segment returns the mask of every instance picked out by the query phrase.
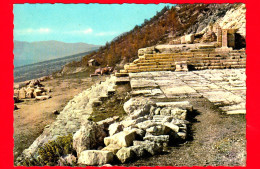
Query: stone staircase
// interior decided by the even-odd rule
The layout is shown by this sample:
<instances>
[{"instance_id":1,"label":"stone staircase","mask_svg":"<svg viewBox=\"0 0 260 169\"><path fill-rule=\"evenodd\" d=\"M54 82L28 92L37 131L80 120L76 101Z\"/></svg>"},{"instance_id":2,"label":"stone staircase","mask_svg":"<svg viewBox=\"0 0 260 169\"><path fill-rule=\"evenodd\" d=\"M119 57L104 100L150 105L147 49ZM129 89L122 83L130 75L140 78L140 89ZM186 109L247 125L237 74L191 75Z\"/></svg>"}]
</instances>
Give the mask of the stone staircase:
<instances>
[{"instance_id":1,"label":"stone staircase","mask_svg":"<svg viewBox=\"0 0 260 169\"><path fill-rule=\"evenodd\" d=\"M133 63L127 64L124 66L124 70L120 70L120 73L115 74L118 77L125 77L129 73L145 72L156 71L174 71L176 68L175 62L186 61L189 69L192 70L216 69L235 68L245 68L246 64L246 57L245 50L220 51L215 51L216 48L210 47L203 47L202 47L185 52L173 53L159 53L147 54L139 55L139 58L133 61Z\"/></svg>"}]
</instances>

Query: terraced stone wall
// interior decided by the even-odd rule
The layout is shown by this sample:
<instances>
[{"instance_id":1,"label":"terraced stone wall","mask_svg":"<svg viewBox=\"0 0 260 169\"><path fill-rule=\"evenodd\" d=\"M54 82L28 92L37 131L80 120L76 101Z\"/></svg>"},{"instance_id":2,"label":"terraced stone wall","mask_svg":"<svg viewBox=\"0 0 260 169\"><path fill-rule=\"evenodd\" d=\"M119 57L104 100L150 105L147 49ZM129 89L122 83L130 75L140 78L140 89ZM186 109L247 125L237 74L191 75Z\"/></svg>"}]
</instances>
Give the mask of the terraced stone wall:
<instances>
[{"instance_id":1,"label":"terraced stone wall","mask_svg":"<svg viewBox=\"0 0 260 169\"><path fill-rule=\"evenodd\" d=\"M120 73L132 73L136 72L157 71L163 71L170 70L174 71L176 67L175 62L186 61L188 65L189 70L194 70L215 69L238 68L246 68L246 54L244 49L240 50L224 51L219 52L214 49L194 49L187 52L173 53L164 53L144 54L137 59L132 63L125 65L124 70L121 70Z\"/></svg>"}]
</instances>

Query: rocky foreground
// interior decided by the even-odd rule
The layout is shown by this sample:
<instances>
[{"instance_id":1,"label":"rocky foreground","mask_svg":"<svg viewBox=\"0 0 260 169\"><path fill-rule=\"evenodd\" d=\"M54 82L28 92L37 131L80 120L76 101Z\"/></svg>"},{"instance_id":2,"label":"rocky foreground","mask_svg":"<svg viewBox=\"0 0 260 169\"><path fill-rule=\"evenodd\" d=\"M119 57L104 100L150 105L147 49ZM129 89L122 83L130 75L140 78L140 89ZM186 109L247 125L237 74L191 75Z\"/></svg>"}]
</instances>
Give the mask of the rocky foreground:
<instances>
[{"instance_id":1,"label":"rocky foreground","mask_svg":"<svg viewBox=\"0 0 260 169\"><path fill-rule=\"evenodd\" d=\"M107 100L116 92L115 87L116 82L118 82L116 77L112 76L105 81L95 85L74 97L60 113L55 122L45 128L43 132L23 154L17 161L19 165L23 165L22 161L24 157L39 158L39 149L51 140L55 140L62 136L73 134L72 141L72 146L76 153L74 154L60 154L60 160L53 162L57 165L71 165L76 163L78 165L98 165L127 163L137 159L164 153L168 147L177 145L186 141L190 131L187 126L192 125L189 117L195 116L193 106L188 100L191 98L206 98L211 102L229 114L241 113L245 113L245 69L226 69L224 70L209 70L189 72L152 72L130 73L129 78L132 91L130 92L131 97L124 105L124 110L128 115L122 120L115 116L96 122L90 120L93 115L93 108L103 104ZM175 99L182 98L182 101Z\"/></svg>"}]
</instances>

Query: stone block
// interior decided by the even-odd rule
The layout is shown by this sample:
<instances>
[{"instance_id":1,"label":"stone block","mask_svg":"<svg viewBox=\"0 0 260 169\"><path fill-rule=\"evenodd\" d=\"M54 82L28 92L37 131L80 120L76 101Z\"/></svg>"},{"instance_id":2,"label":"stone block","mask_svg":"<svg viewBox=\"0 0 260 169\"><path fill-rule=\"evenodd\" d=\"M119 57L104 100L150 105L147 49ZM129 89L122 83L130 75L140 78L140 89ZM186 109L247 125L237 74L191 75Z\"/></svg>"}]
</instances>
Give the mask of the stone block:
<instances>
[{"instance_id":1,"label":"stone block","mask_svg":"<svg viewBox=\"0 0 260 169\"><path fill-rule=\"evenodd\" d=\"M133 141L134 140L136 135L136 131L132 130L134 131L123 131L118 133L114 135L109 137L105 137L104 139L104 143L107 147L110 144L115 144L121 147L128 147L132 145Z\"/></svg>"},{"instance_id":2,"label":"stone block","mask_svg":"<svg viewBox=\"0 0 260 169\"><path fill-rule=\"evenodd\" d=\"M112 162L114 157L113 153L110 151L94 150L86 150L82 152L81 152L78 159L78 164L91 165L91 166L96 165L102 165L107 164Z\"/></svg>"},{"instance_id":3,"label":"stone block","mask_svg":"<svg viewBox=\"0 0 260 169\"><path fill-rule=\"evenodd\" d=\"M121 148L121 147L115 144L109 144L108 146L103 148L102 151L111 151L115 156L116 154Z\"/></svg>"}]
</instances>

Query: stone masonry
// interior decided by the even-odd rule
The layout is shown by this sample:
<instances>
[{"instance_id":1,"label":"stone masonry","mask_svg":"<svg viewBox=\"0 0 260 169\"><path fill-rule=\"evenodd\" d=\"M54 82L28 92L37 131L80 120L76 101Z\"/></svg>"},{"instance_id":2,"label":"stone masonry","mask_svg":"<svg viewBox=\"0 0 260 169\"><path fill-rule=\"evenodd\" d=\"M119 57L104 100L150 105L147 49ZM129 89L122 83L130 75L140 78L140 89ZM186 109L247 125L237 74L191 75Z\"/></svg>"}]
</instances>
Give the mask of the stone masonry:
<instances>
[{"instance_id":1,"label":"stone masonry","mask_svg":"<svg viewBox=\"0 0 260 169\"><path fill-rule=\"evenodd\" d=\"M160 71L162 72L149 72L131 73L129 74L132 91L132 96L141 96L150 97L153 99L161 99L184 98L205 97L211 102L220 107L220 109L229 114L245 114L246 88L245 79L246 81L245 69L225 69L221 70L204 70L200 71L180 72Z\"/></svg>"}]
</instances>

